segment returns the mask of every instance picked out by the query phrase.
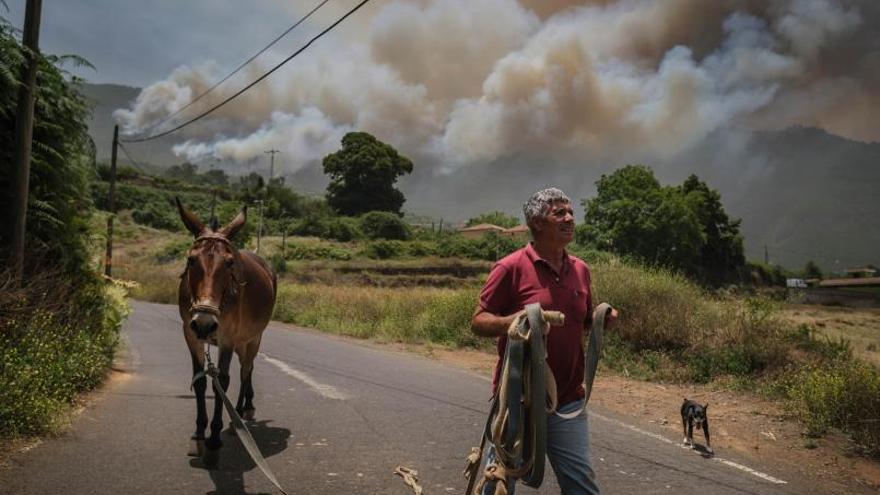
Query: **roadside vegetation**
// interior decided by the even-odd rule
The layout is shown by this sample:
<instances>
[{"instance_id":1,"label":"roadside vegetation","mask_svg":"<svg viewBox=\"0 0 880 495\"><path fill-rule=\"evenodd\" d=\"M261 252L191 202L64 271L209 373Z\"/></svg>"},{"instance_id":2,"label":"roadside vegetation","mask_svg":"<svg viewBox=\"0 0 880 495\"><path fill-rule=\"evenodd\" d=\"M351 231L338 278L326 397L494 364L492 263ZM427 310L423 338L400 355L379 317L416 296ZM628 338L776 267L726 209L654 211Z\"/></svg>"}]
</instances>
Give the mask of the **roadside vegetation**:
<instances>
[{"instance_id":1,"label":"roadside vegetation","mask_svg":"<svg viewBox=\"0 0 880 495\"><path fill-rule=\"evenodd\" d=\"M256 173L232 179L220 170L203 171L188 162L170 169L161 177L152 177L127 169L121 177L120 245L114 263L115 276L137 282L133 297L174 304L183 258L191 242L172 204L175 195L206 221L213 210L222 225L243 205L250 205L248 227L237 243L255 250L257 230L261 228L260 251L279 275L281 281L275 319L358 338L492 349L492 343L472 336L469 323L481 285L493 262L522 245L526 241L492 233L471 240L439 222L413 221L401 212L405 198L393 186L397 178L412 171L413 163L367 133L349 133L340 150L324 158L324 171L332 178L325 198L296 194L278 177L266 182ZM579 226L571 250L592 266L595 301L607 301L622 311L620 322L606 337L604 369L637 379L741 388L764 394L786 403L811 436L836 428L849 433L860 451L880 458L880 422L863 420L880 416L880 373L854 356L848 341L827 336L786 318L772 294L789 274L780 267L746 261L738 221L725 213L719 193L693 175L677 186L662 186L648 167L631 164L597 181L597 197L581 200L588 220ZM468 225L492 223L512 228L519 220L503 212L491 211L468 220ZM97 180L91 187L97 204L102 204L107 184ZM804 274L815 274L816 267L807 265Z\"/></svg>"},{"instance_id":2,"label":"roadside vegetation","mask_svg":"<svg viewBox=\"0 0 880 495\"><path fill-rule=\"evenodd\" d=\"M603 368L629 377L660 382L698 383L752 390L788 403L791 414L802 422L808 435L819 435L835 427L851 434L858 450L878 456L877 423L859 420L877 417L880 395L867 393L880 385L877 369L854 358L846 339L831 338L784 317L780 303L758 293L712 292L667 269L647 267L611 254L574 246L591 264L596 301L609 301L622 312L618 325L607 334ZM478 259L408 256L381 259L369 258L364 243L348 243L311 237L287 238L287 257L280 257L281 237L273 236L262 240L262 248L269 259L285 259L274 319L342 335L395 342L426 343L493 350L492 341L474 338L468 327L479 290L492 262ZM130 223L139 246L152 245L152 249L122 250L120 277L140 281L134 297L174 304L184 251L192 240L186 236L177 237ZM307 246L314 253L344 251L351 256L345 258L310 256L303 258L291 245ZM168 251L181 250L176 259L169 256Z\"/></svg>"},{"instance_id":3,"label":"roadside vegetation","mask_svg":"<svg viewBox=\"0 0 880 495\"><path fill-rule=\"evenodd\" d=\"M106 287L90 258L92 238L89 223L93 210L88 184L94 174L92 143L87 133L86 122L88 106L78 89L79 80L63 70L67 64L88 64L75 56L57 56L41 54L38 63L24 275L19 281L7 267L0 274L0 438L51 432L63 421L78 392L88 390L101 382L113 357L120 325L128 310L121 289ZM13 133L20 73L24 57L14 29L0 17L0 188L7 199L12 176ZM0 235L0 259L6 261L10 255L10 234L5 227ZM3 226L11 226L10 207L2 208Z\"/></svg>"}]
</instances>

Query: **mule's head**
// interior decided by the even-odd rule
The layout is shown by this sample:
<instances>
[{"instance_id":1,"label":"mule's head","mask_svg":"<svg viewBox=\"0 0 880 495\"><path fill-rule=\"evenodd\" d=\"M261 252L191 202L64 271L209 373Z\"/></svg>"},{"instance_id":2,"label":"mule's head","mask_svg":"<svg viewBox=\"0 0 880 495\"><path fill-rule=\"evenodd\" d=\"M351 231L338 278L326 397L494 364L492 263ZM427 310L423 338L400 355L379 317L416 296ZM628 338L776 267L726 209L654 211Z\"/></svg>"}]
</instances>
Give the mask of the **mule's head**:
<instances>
[{"instance_id":1,"label":"mule's head","mask_svg":"<svg viewBox=\"0 0 880 495\"><path fill-rule=\"evenodd\" d=\"M238 283L242 282L239 254L230 242L232 238L246 224L246 206L227 226L219 227L212 218L212 225L206 226L190 211L183 206L179 200L175 197L182 222L195 237L195 241L187 254L187 268L184 276L191 298L190 312L192 316L189 325L198 339L207 339L219 328L221 311L226 300L236 292Z\"/></svg>"}]
</instances>

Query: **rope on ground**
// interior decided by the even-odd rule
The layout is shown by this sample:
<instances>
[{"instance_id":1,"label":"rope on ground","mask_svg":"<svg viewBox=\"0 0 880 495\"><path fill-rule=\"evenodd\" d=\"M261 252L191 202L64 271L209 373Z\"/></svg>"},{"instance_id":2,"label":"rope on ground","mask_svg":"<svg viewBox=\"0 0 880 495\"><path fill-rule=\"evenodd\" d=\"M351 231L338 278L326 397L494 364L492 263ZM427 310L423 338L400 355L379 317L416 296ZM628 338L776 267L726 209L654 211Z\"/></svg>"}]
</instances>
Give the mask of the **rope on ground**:
<instances>
[{"instance_id":1,"label":"rope on ground","mask_svg":"<svg viewBox=\"0 0 880 495\"><path fill-rule=\"evenodd\" d=\"M423 495L423 489L418 482L418 471L401 465L395 468L394 474L401 477L406 485L412 489L415 495Z\"/></svg>"}]
</instances>

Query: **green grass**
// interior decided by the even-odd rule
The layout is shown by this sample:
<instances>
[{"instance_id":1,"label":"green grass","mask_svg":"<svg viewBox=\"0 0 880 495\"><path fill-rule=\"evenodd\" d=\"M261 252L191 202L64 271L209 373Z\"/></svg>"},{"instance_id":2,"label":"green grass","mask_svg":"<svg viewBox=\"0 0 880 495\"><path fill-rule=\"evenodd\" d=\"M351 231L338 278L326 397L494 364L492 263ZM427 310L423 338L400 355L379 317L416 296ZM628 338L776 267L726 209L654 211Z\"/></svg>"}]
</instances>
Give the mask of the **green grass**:
<instances>
[{"instance_id":1,"label":"green grass","mask_svg":"<svg viewBox=\"0 0 880 495\"><path fill-rule=\"evenodd\" d=\"M275 319L330 332L362 338L371 338L385 341L435 343L456 346L475 346L481 344L469 331L470 318L474 309L477 292L473 290L460 290L429 288L380 288L348 286L288 285L280 288L275 311Z\"/></svg>"}]
</instances>

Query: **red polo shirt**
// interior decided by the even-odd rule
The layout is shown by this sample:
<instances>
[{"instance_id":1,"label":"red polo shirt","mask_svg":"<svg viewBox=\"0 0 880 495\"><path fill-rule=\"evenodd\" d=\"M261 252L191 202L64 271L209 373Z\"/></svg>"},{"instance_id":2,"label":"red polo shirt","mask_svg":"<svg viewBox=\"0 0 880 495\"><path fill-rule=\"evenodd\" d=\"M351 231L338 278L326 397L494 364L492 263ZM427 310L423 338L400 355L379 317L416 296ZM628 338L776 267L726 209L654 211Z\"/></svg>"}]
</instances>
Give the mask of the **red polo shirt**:
<instances>
[{"instance_id":1,"label":"red polo shirt","mask_svg":"<svg viewBox=\"0 0 880 495\"><path fill-rule=\"evenodd\" d=\"M556 273L549 263L538 255L533 246L529 244L495 263L480 294L480 306L484 311L501 316L510 315L523 309L527 304L538 302L544 310L561 311L565 316L564 326L552 326L547 343L547 360L555 378L560 406L584 397L583 381L584 371L582 340L584 325L592 310L589 269L583 261L565 252L561 273ZM507 339L506 335L499 338L497 345L499 357L493 379L493 391L497 387L501 372L502 361Z\"/></svg>"}]
</instances>

